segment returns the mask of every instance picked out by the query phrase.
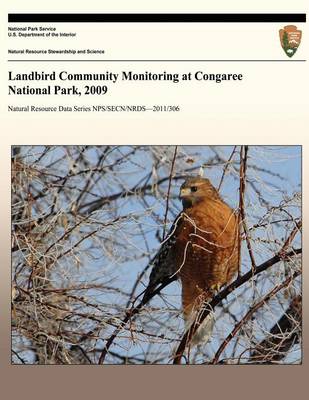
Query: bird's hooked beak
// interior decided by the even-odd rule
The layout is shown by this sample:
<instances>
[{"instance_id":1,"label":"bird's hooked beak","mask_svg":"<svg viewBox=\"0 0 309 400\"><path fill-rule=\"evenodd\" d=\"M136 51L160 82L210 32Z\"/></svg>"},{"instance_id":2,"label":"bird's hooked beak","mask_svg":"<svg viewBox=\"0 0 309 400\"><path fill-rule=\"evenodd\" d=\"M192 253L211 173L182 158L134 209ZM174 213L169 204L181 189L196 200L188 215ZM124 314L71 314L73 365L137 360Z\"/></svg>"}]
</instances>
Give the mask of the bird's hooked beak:
<instances>
[{"instance_id":1,"label":"bird's hooked beak","mask_svg":"<svg viewBox=\"0 0 309 400\"><path fill-rule=\"evenodd\" d=\"M188 208L192 206L193 204L193 200L194 200L192 196L191 189L189 188L182 188L181 187L179 196L182 201L183 206L184 208Z\"/></svg>"},{"instance_id":2,"label":"bird's hooked beak","mask_svg":"<svg viewBox=\"0 0 309 400\"><path fill-rule=\"evenodd\" d=\"M190 188L182 188L180 189L180 193L179 195L180 199L186 198L187 197L191 195L191 191Z\"/></svg>"}]
</instances>

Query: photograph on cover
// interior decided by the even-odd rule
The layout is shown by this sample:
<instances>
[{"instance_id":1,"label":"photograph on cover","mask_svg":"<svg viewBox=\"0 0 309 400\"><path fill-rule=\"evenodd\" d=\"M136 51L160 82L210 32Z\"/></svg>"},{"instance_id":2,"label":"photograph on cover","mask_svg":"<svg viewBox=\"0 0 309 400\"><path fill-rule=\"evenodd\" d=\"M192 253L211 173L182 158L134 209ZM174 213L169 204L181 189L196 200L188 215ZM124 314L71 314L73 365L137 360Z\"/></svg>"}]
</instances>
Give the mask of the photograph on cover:
<instances>
[{"instance_id":1,"label":"photograph on cover","mask_svg":"<svg viewBox=\"0 0 309 400\"><path fill-rule=\"evenodd\" d=\"M11 147L12 243L12 364L135 364L197 364L201 365L302 364L302 275L302 207L302 150L301 146L260 146L102 145L16 146Z\"/></svg>"}]
</instances>

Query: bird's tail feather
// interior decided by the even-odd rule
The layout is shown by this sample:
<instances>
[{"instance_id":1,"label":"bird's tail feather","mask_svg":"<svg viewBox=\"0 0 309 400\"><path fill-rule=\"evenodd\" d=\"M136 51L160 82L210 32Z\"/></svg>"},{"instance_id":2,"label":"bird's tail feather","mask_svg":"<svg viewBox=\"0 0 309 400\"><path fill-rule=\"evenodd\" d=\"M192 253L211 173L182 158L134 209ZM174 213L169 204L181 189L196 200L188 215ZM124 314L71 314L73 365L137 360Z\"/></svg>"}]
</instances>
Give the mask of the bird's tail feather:
<instances>
[{"instance_id":1,"label":"bird's tail feather","mask_svg":"<svg viewBox=\"0 0 309 400\"><path fill-rule=\"evenodd\" d=\"M192 345L202 344L200 343L206 344L210 339L212 334L215 321L214 315L215 314L211 311L198 328L190 342L191 346ZM185 330L187 331L190 327L191 325L195 323L199 323L199 316L201 313L201 311L192 311L190 315L185 319Z\"/></svg>"}]
</instances>

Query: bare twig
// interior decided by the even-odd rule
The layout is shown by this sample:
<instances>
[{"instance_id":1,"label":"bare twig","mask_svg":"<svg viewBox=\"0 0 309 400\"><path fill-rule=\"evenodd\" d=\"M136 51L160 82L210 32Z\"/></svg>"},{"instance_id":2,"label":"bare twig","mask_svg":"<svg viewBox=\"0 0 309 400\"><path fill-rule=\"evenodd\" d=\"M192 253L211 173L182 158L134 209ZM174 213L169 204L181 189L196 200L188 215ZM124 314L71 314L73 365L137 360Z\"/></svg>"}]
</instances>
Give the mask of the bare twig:
<instances>
[{"instance_id":1,"label":"bare twig","mask_svg":"<svg viewBox=\"0 0 309 400\"><path fill-rule=\"evenodd\" d=\"M236 151L237 147L238 146L234 146L232 151L229 157L224 166L223 172L221 177L220 182L218 186L217 191L220 192L221 187L223 183L225 176L230 165L232 159Z\"/></svg>"},{"instance_id":2,"label":"bare twig","mask_svg":"<svg viewBox=\"0 0 309 400\"><path fill-rule=\"evenodd\" d=\"M169 201L171 185L173 174L174 167L176 159L178 146L175 146L174 154L173 156L169 178L167 194L166 202L166 206L164 218L163 232L162 236L162 240L166 239L165 238L167 222L167 218L169 207Z\"/></svg>"},{"instance_id":3,"label":"bare twig","mask_svg":"<svg viewBox=\"0 0 309 400\"><path fill-rule=\"evenodd\" d=\"M246 221L245 204L244 199L245 197L246 179L247 160L248 156L248 146L241 146L240 157L241 157L240 162L240 176L239 199L239 214L241 218L240 222L242 225L245 234L245 238L251 262L252 267L253 271L256 267L255 258L253 252ZM239 250L240 252L240 245Z\"/></svg>"}]
</instances>

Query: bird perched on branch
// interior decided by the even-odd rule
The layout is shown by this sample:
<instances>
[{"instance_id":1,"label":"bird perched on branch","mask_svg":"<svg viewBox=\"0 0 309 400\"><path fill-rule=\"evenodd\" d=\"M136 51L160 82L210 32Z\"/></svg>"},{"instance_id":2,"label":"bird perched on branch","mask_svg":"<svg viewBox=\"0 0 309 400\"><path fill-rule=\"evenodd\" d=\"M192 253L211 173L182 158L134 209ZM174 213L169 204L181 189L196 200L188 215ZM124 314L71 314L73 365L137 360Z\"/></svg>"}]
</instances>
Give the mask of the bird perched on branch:
<instances>
[{"instance_id":1,"label":"bird perched on branch","mask_svg":"<svg viewBox=\"0 0 309 400\"><path fill-rule=\"evenodd\" d=\"M144 294L146 300L160 284L173 277L180 279L182 286L182 302L186 328L198 320L199 315L205 302L209 302L214 295L221 287L229 282L238 270L239 264L239 232L237 215L221 198L217 191L208 180L200 177L188 177L180 188L180 196L183 206L183 210L175 220L166 238L162 243L161 247L153 261L153 267L148 286ZM212 312L201 325L192 340L193 344L208 340L211 334L214 321Z\"/></svg>"}]
</instances>

